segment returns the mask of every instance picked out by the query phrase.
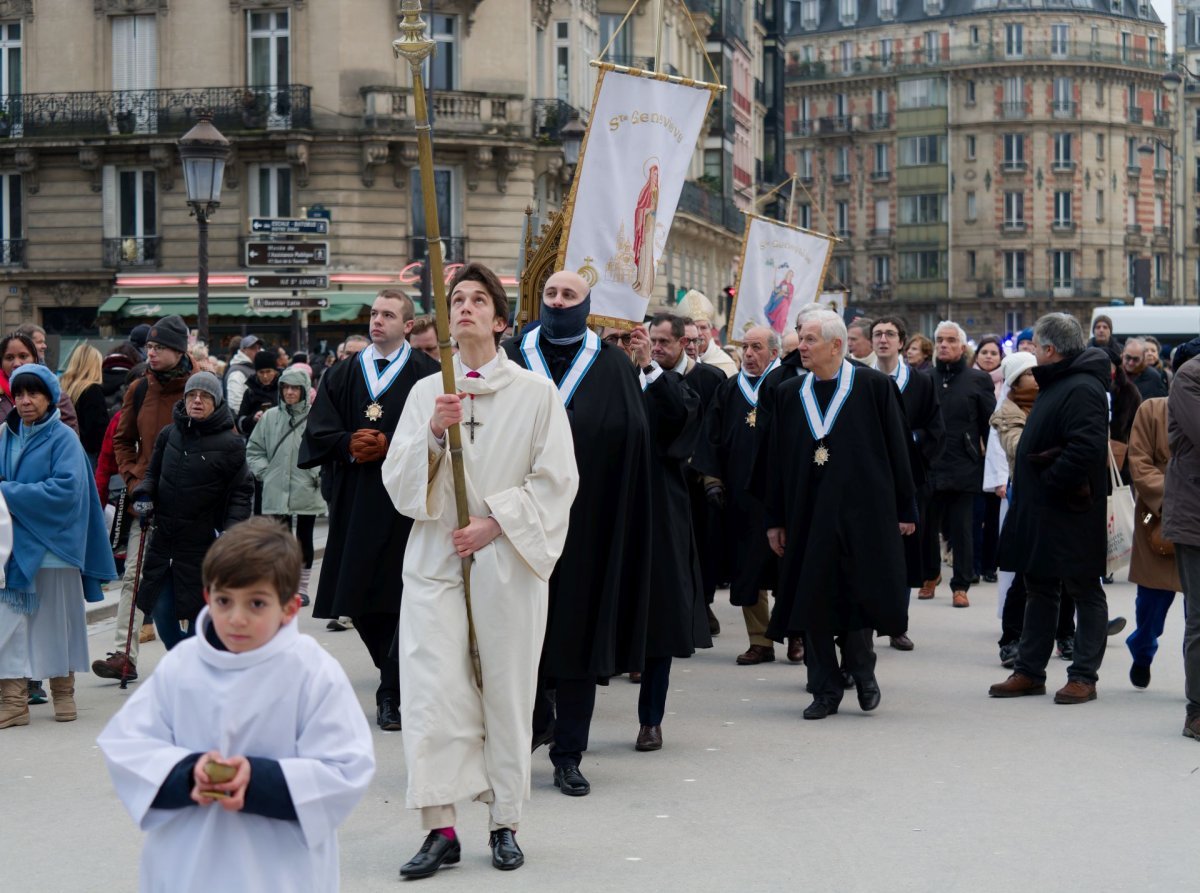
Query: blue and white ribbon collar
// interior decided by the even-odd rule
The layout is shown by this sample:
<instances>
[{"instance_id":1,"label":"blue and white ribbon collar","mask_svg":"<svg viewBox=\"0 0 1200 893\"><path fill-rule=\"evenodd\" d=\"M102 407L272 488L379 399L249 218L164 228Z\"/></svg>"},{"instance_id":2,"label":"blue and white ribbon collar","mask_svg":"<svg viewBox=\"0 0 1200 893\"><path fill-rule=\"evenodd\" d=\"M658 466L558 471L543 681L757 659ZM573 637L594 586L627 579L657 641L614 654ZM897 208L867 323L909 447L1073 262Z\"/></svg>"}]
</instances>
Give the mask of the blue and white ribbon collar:
<instances>
[{"instance_id":1,"label":"blue and white ribbon collar","mask_svg":"<svg viewBox=\"0 0 1200 893\"><path fill-rule=\"evenodd\" d=\"M576 390L593 364L601 349L601 341L598 335L590 330L586 330L581 346L558 387L559 396L565 406L569 404ZM553 377L540 350L539 341L539 330L535 328L523 336L519 347L529 369L553 381Z\"/></svg>"},{"instance_id":2,"label":"blue and white ribbon collar","mask_svg":"<svg viewBox=\"0 0 1200 893\"><path fill-rule=\"evenodd\" d=\"M814 391L816 376L811 373L805 376L801 388L801 396L802 404L810 430L814 439L819 441L824 439L835 424L838 416L852 389L855 369L847 360L843 360L837 379L837 388L825 414L821 413Z\"/></svg>"},{"instance_id":3,"label":"blue and white ribbon collar","mask_svg":"<svg viewBox=\"0 0 1200 893\"><path fill-rule=\"evenodd\" d=\"M375 360L386 358L380 355L373 343L359 353L359 363L363 373L368 392L372 400L377 402L390 387L406 365L412 354L410 345L406 341L397 356L387 365L381 374L377 369Z\"/></svg>"},{"instance_id":4,"label":"blue and white ribbon collar","mask_svg":"<svg viewBox=\"0 0 1200 893\"><path fill-rule=\"evenodd\" d=\"M752 386L749 384L749 380L743 371L739 371L737 378L739 388L744 398L752 407L756 407L758 402L759 391L767 375L779 365L779 359L775 358L758 378L756 383Z\"/></svg>"}]
</instances>

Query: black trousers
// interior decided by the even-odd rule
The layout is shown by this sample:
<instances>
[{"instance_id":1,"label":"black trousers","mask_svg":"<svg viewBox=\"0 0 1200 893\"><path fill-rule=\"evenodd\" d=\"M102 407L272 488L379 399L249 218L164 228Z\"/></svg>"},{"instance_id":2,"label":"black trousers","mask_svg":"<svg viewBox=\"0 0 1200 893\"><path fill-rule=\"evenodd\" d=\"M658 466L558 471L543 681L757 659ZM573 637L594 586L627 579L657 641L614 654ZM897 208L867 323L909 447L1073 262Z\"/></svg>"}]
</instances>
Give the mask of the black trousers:
<instances>
[{"instance_id":1,"label":"black trousers","mask_svg":"<svg viewBox=\"0 0 1200 893\"><path fill-rule=\"evenodd\" d=\"M850 631L837 634L830 632L805 634L805 661L808 673L808 680L814 699L834 705L839 704L844 694L842 670L846 670L859 682L873 679L876 662L871 629ZM842 658L839 664L837 644L841 645Z\"/></svg>"},{"instance_id":2,"label":"black trousers","mask_svg":"<svg viewBox=\"0 0 1200 893\"><path fill-rule=\"evenodd\" d=\"M380 672L380 681L376 694L377 705L386 697L399 704L400 700L398 655L394 653L392 647L398 627L398 613L369 613L353 617L354 627L370 654L373 662Z\"/></svg>"},{"instance_id":3,"label":"black trousers","mask_svg":"<svg viewBox=\"0 0 1200 893\"><path fill-rule=\"evenodd\" d=\"M973 526L974 568L975 575L981 575L985 573L995 573L997 569L997 550L999 534L999 515L1001 499L993 492L984 492L976 495L973 510Z\"/></svg>"},{"instance_id":4,"label":"black trousers","mask_svg":"<svg viewBox=\"0 0 1200 893\"><path fill-rule=\"evenodd\" d=\"M596 695L596 680L560 680L555 681L554 722L554 735L549 754L552 763L555 767L578 766L587 747Z\"/></svg>"},{"instance_id":5,"label":"black trousers","mask_svg":"<svg viewBox=\"0 0 1200 893\"><path fill-rule=\"evenodd\" d=\"M669 690L672 658L668 657L646 657L642 675L638 706L639 723L643 725L654 726L661 725L665 712L666 701Z\"/></svg>"},{"instance_id":6,"label":"black trousers","mask_svg":"<svg viewBox=\"0 0 1200 893\"><path fill-rule=\"evenodd\" d=\"M295 534L300 544L305 569L312 569L315 555L314 544L315 515L299 514L296 516L296 529ZM292 515L275 515L274 517L286 526L290 532L292 528Z\"/></svg>"},{"instance_id":7,"label":"black trousers","mask_svg":"<svg viewBox=\"0 0 1200 893\"><path fill-rule=\"evenodd\" d=\"M1060 601L1063 591L1073 596L1078 615L1078 625L1075 636L1073 661L1067 669L1068 679L1096 683L1106 647L1108 615L1106 595L1098 577L1062 578L1045 578L1025 575L1027 594L1025 621L1019 644L1015 670L1041 682L1045 681L1047 664L1053 652L1056 627L1059 619Z\"/></svg>"},{"instance_id":8,"label":"black trousers","mask_svg":"<svg viewBox=\"0 0 1200 893\"><path fill-rule=\"evenodd\" d=\"M974 493L962 491L941 491L932 493L927 512L927 522L922 531L924 554L925 579L932 580L939 576L941 557L938 536L945 523L953 555L953 570L951 584L953 591L968 591L974 574L973 514L974 510Z\"/></svg>"},{"instance_id":9,"label":"black trousers","mask_svg":"<svg viewBox=\"0 0 1200 893\"><path fill-rule=\"evenodd\" d=\"M1002 646L1019 641L1024 626L1027 596L1024 575L1016 574L1006 597L1002 615L1002 636L998 643ZM1075 609L1074 599L1064 590L1060 597L1058 620L1055 639L1073 639L1075 631L1074 617Z\"/></svg>"}]
</instances>

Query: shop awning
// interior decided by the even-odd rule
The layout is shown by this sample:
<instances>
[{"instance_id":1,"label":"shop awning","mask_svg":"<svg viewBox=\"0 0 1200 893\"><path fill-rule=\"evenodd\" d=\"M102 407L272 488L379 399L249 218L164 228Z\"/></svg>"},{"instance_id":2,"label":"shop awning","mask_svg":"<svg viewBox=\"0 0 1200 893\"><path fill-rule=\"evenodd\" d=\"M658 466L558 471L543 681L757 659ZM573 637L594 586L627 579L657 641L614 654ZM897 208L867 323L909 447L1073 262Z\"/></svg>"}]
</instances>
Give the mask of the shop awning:
<instances>
[{"instance_id":1,"label":"shop awning","mask_svg":"<svg viewBox=\"0 0 1200 893\"><path fill-rule=\"evenodd\" d=\"M197 310L197 298L193 295L141 293L114 295L106 300L97 311L101 314L110 314L122 320L153 321L167 315L175 314L185 317L195 317ZM316 312L321 322L329 323L353 321L366 309L370 309L377 292L325 292L318 296L329 299L329 306ZM289 310L262 310L251 307L249 295L218 295L210 298L208 304L210 317L223 317L240 319L287 318L292 314Z\"/></svg>"}]
</instances>

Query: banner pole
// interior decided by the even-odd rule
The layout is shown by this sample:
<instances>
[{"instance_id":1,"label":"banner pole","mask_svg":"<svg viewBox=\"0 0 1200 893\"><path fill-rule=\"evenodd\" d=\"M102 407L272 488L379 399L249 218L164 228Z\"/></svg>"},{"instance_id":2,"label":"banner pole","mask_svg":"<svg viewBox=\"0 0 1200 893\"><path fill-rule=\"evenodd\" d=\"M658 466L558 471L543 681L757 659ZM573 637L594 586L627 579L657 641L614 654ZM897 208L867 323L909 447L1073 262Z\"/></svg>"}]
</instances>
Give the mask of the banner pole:
<instances>
[{"instance_id":1,"label":"banner pole","mask_svg":"<svg viewBox=\"0 0 1200 893\"><path fill-rule=\"evenodd\" d=\"M786 223L791 224L793 219L793 215L796 192L796 185L797 177L793 172L790 181L791 187L789 191L789 195L787 215Z\"/></svg>"},{"instance_id":2,"label":"banner pole","mask_svg":"<svg viewBox=\"0 0 1200 893\"><path fill-rule=\"evenodd\" d=\"M656 0L656 40L654 58L654 68L656 72L660 71L660 65L664 16L663 0Z\"/></svg>"}]
</instances>

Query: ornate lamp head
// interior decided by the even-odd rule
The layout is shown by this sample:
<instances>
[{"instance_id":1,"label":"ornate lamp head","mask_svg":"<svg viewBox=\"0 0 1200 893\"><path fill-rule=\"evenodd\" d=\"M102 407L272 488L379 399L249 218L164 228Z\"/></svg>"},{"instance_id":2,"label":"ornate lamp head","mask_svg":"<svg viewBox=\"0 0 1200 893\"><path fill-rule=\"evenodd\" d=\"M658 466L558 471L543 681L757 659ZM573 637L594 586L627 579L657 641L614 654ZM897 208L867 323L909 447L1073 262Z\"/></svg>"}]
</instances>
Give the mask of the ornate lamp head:
<instances>
[{"instance_id":1,"label":"ornate lamp head","mask_svg":"<svg viewBox=\"0 0 1200 893\"><path fill-rule=\"evenodd\" d=\"M402 36L392 43L395 56L406 58L415 70L434 50L434 41L425 37L426 24L422 18L420 0L403 0L401 7L401 18L398 28Z\"/></svg>"}]
</instances>

